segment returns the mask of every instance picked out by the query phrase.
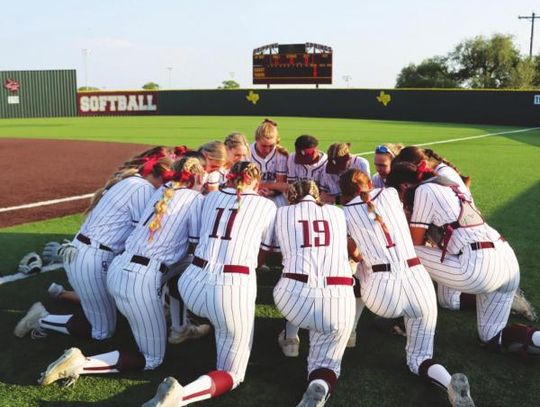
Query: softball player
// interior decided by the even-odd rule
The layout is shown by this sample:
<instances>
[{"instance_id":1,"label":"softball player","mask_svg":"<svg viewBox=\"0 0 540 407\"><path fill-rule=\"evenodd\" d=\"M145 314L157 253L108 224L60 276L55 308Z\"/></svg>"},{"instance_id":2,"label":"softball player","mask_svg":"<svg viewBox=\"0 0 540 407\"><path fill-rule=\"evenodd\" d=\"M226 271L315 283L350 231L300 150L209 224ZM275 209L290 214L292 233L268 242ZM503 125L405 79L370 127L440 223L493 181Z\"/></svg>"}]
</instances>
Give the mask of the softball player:
<instances>
[{"instance_id":1,"label":"softball player","mask_svg":"<svg viewBox=\"0 0 540 407\"><path fill-rule=\"evenodd\" d=\"M290 205L278 209L276 221L276 239L283 256L283 273L274 290L274 299L278 309L288 321L301 328L308 329L310 333L310 347L308 359L308 387L299 406L322 406L333 392L340 373L341 360L353 326L355 311L355 299L352 287L354 282L349 269L347 246L347 229L343 211L335 206L320 204L318 189L314 181L298 181L291 185L288 195Z\"/></svg>"},{"instance_id":2,"label":"softball player","mask_svg":"<svg viewBox=\"0 0 540 407\"><path fill-rule=\"evenodd\" d=\"M251 161L257 165L261 172L261 184L259 190L259 194L272 199L278 207L285 206L287 202L283 194L288 190L287 177L287 165L288 153L286 149L280 145L280 139L276 123L266 118L257 128L255 134L255 142L250 145Z\"/></svg>"},{"instance_id":3,"label":"softball player","mask_svg":"<svg viewBox=\"0 0 540 407\"><path fill-rule=\"evenodd\" d=\"M326 164L328 160L326 154L318 149L318 141L315 137L308 135L302 135L295 140L295 153L290 154L287 163L287 182L293 182L303 180L314 180L318 186L323 185Z\"/></svg>"},{"instance_id":4,"label":"softball player","mask_svg":"<svg viewBox=\"0 0 540 407\"><path fill-rule=\"evenodd\" d=\"M243 381L250 353L253 334L255 310L257 255L260 249L266 251L272 250L276 208L273 202L257 194L256 190L261 178L260 171L254 163L240 162L233 166L229 175L230 187L209 194L204 200L199 244L196 249L193 263L179 279L179 291L187 307L197 315L208 318L214 326L217 350L216 370L205 374L183 388L173 377L165 378L154 397L143 406L181 406L220 395L235 388Z\"/></svg>"},{"instance_id":5,"label":"softball player","mask_svg":"<svg viewBox=\"0 0 540 407\"><path fill-rule=\"evenodd\" d=\"M107 278L107 287L121 313L127 318L140 352L118 350L85 358L79 349L71 348L49 366L40 381L43 386L60 379L76 380L80 374L96 374L115 373L135 369L152 370L162 363L165 352L166 338L166 325L161 293L164 279L168 271L168 265L173 264L186 255L188 250L188 243L196 244L198 240L199 224L203 198L199 191L204 171L198 160L191 158L185 158L175 163L173 181L166 184L156 191L143 213L142 220L127 239L124 253L114 259L111 264Z\"/></svg>"},{"instance_id":6,"label":"softball player","mask_svg":"<svg viewBox=\"0 0 540 407\"><path fill-rule=\"evenodd\" d=\"M50 315L40 302L34 304L17 325L14 331L15 336L22 337L31 332L36 336L44 336L44 330L51 330L80 337L101 340L109 338L114 332L116 324L116 306L106 287L107 271L114 257L124 250L125 242L140 218L143 210L157 187L171 175L169 168L171 161L168 157L153 156L143 158L143 164L136 168L129 168L111 178L105 188L97 192L89 210L88 216L64 256L64 266L70 283L79 297L84 315Z\"/></svg>"},{"instance_id":7,"label":"softball player","mask_svg":"<svg viewBox=\"0 0 540 407\"><path fill-rule=\"evenodd\" d=\"M385 180L390 172L393 159L398 155L400 151L403 147L401 144L396 144L387 143L380 145L375 148L374 164L376 172L372 177L372 183L375 188L384 188L385 184Z\"/></svg>"},{"instance_id":8,"label":"softball player","mask_svg":"<svg viewBox=\"0 0 540 407\"><path fill-rule=\"evenodd\" d=\"M503 347L513 351L518 350L531 353L540 353L540 333L537 329L520 325L506 326L515 292L519 283L519 266L513 250L500 234L484 222L468 193L455 184L450 185L437 177L433 171L422 164L416 165L406 162L401 162L393 166L388 183L401 189L405 206L412 206L410 225L411 232L416 251L432 278L439 283L459 291L476 295L478 335L481 341L491 347L498 349ZM438 227L444 227L443 248L424 246L426 229L432 224Z\"/></svg>"},{"instance_id":9,"label":"softball player","mask_svg":"<svg viewBox=\"0 0 540 407\"><path fill-rule=\"evenodd\" d=\"M203 156L205 163L205 168L206 175L204 180L203 193L206 193L217 190L224 179L223 166L225 165L227 158L226 148L224 143L216 140L207 143L201 146L197 151Z\"/></svg>"},{"instance_id":10,"label":"softball player","mask_svg":"<svg viewBox=\"0 0 540 407\"><path fill-rule=\"evenodd\" d=\"M406 218L396 190L392 188L373 189L371 180L359 170L349 170L340 177L340 185L344 200L348 201L344 207L348 230L358 249L363 260L363 267L359 268L362 298L370 310L381 317L388 318L404 317L407 335L406 353L408 366L411 371L447 389L453 406L474 406L470 397L467 378L462 374L450 375L444 366L432 359L437 313L436 296L431 279L416 255L409 232Z\"/></svg>"},{"instance_id":11,"label":"softball player","mask_svg":"<svg viewBox=\"0 0 540 407\"><path fill-rule=\"evenodd\" d=\"M327 152L328 160L325 171L326 173L323 178L324 189L328 190L328 194L334 201L337 199L339 203L339 196L341 192L339 186L339 176L349 169L359 169L367 175L370 176L369 162L365 158L357 156L352 156L350 153L350 143L335 143L330 145Z\"/></svg>"}]
</instances>

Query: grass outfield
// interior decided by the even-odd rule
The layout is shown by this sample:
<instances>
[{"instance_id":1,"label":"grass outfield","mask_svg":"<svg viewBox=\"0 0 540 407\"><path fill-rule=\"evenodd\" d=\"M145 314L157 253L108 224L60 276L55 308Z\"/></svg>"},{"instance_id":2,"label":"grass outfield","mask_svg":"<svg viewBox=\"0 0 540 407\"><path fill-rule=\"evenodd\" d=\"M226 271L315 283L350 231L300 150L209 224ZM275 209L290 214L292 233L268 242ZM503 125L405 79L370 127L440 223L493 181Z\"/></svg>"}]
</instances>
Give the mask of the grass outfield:
<instances>
[{"instance_id":1,"label":"grass outfield","mask_svg":"<svg viewBox=\"0 0 540 407\"><path fill-rule=\"evenodd\" d=\"M47 300L46 287L53 281L66 281L63 271L55 271L0 287L0 406L136 406L152 396L158 383L167 375L174 375L183 384L213 367L215 352L212 338L169 348L165 363L155 371L120 375L84 377L71 389L63 389L55 385L42 388L35 386L39 373L66 348L76 345L88 354L112 350L119 344L132 344L128 328L123 320L115 338L102 343L83 343L61 335L52 334L45 340L16 339L11 332L16 322L34 301ZM540 130L527 131L436 145L435 150L452 161L464 172L472 176L475 199L490 224L503 233L515 249L521 264L522 287L533 304L540 309L539 241L540 167ZM366 310L358 327L358 348L346 351L336 393L327 406L448 406L445 394L410 374L405 364L404 339L379 333L371 327L372 315ZM469 377L477 406L537 406L540 395L540 360L524 360L514 355L488 353L476 344L475 313L440 310L434 355L452 371L464 371ZM195 146L214 138L220 139L234 129L250 135L261 119L256 117L122 117L118 118L20 119L0 121L0 137L79 139L157 144L184 144ZM282 357L275 341L282 324L271 304L271 284L277 275L259 276L259 293L254 345L245 383L233 392L206 404L216 406L294 406L305 388L305 370L308 338L303 334L300 359L292 360ZM509 127L330 119L274 118L278 122L283 144L290 148L295 137L304 133L319 136L323 148L335 140L352 142L355 152L371 151L381 142L424 143L516 130ZM74 236L82 217L75 215L0 230L0 271L6 274L14 270L22 253L41 248L45 242ZM512 317L513 322L523 322L520 318Z\"/></svg>"}]
</instances>

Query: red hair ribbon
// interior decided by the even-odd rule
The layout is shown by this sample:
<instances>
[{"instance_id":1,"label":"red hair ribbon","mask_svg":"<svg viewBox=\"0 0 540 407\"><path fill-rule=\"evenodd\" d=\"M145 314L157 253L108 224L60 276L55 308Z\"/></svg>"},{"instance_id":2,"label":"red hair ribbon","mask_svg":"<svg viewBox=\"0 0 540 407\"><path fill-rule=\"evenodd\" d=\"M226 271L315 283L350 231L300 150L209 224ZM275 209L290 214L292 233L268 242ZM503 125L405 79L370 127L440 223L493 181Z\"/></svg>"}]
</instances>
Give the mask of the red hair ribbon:
<instances>
[{"instance_id":1,"label":"red hair ribbon","mask_svg":"<svg viewBox=\"0 0 540 407\"><path fill-rule=\"evenodd\" d=\"M234 181L238 179L240 179L243 184L249 184L251 180L250 176L245 172L243 172L239 174L237 173L230 173L226 175L227 180Z\"/></svg>"},{"instance_id":2,"label":"red hair ribbon","mask_svg":"<svg viewBox=\"0 0 540 407\"><path fill-rule=\"evenodd\" d=\"M167 182L172 180L173 179L175 174L173 170L166 170L162 173L161 177L163 181L163 182Z\"/></svg>"},{"instance_id":3,"label":"red hair ribbon","mask_svg":"<svg viewBox=\"0 0 540 407\"><path fill-rule=\"evenodd\" d=\"M427 173L432 173L432 171L428 166L426 162L426 161L423 160L418 164L416 172L416 177L417 181L422 181L423 179L423 175Z\"/></svg>"},{"instance_id":4,"label":"red hair ribbon","mask_svg":"<svg viewBox=\"0 0 540 407\"><path fill-rule=\"evenodd\" d=\"M193 179L193 174L186 170L182 170L175 174L174 180L178 182L185 183L191 183Z\"/></svg>"},{"instance_id":5,"label":"red hair ribbon","mask_svg":"<svg viewBox=\"0 0 540 407\"><path fill-rule=\"evenodd\" d=\"M144 163L140 171L142 176L145 177L151 174L155 165L156 165L159 160L159 158L154 156L150 157L144 157L143 161Z\"/></svg>"},{"instance_id":6,"label":"red hair ribbon","mask_svg":"<svg viewBox=\"0 0 540 407\"><path fill-rule=\"evenodd\" d=\"M174 149L174 154L176 157L180 157L184 155L191 150L187 147L188 146L182 145L180 146L176 146Z\"/></svg>"}]
</instances>

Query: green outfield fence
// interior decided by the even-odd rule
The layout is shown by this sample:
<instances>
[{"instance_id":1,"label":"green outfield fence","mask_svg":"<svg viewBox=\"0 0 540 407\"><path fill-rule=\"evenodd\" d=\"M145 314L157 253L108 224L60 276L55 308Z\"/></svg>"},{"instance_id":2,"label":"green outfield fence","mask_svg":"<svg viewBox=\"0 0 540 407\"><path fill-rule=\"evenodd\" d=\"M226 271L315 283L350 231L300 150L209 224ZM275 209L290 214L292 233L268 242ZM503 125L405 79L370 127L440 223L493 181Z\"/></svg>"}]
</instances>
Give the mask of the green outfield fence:
<instances>
[{"instance_id":1,"label":"green outfield fence","mask_svg":"<svg viewBox=\"0 0 540 407\"><path fill-rule=\"evenodd\" d=\"M540 91L476 90L392 89L239 89L235 90L196 90L92 92L79 92L78 97L79 115L124 115L128 114L161 115L235 115L324 117L464 123L533 126L540 125Z\"/></svg>"},{"instance_id":2,"label":"green outfield fence","mask_svg":"<svg viewBox=\"0 0 540 407\"><path fill-rule=\"evenodd\" d=\"M77 116L76 93L76 70L40 70L38 71L0 71L0 118L56 117Z\"/></svg>"}]
</instances>

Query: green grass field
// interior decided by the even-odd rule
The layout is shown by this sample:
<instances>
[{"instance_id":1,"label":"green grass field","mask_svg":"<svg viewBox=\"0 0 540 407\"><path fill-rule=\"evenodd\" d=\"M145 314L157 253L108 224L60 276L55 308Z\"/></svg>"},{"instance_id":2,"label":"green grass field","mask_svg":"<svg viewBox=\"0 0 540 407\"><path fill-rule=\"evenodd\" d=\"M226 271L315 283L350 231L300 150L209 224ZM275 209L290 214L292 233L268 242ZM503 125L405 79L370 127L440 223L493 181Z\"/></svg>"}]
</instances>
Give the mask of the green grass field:
<instances>
[{"instance_id":1,"label":"green grass field","mask_svg":"<svg viewBox=\"0 0 540 407\"><path fill-rule=\"evenodd\" d=\"M169 348L163 365L155 371L134 373L129 375L83 377L71 389L63 389L56 385L41 388L35 385L40 372L66 348L77 345L87 354L109 351L119 344L132 344L128 326L122 320L115 338L102 343L83 343L69 337L52 334L42 341L20 340L11 335L16 322L34 301L41 300L54 307L47 299L46 289L52 281L67 283L63 271L56 271L0 287L0 406L136 406L151 397L162 378L171 374L185 383L212 368L216 354L212 338ZM452 161L465 173L472 176L475 199L490 224L504 234L516 251L521 265L521 285L534 305L540 309L539 239L537 231L540 227L540 129L434 145L435 150ZM372 315L366 310L359 325L357 348L346 351L336 393L327 406L448 406L445 394L410 373L405 364L404 339L379 333L372 328ZM440 310L434 355L453 372L460 371L468 374L477 406L536 406L540 404L540 360L523 359L515 355L489 353L477 345L475 313ZM117 118L92 118L0 120L0 137L71 139L196 146L210 139L222 139L233 130L243 131L250 138L261 117L121 117ZM275 340L283 324L272 306L271 291L275 275L259 277L259 295L254 346L245 382L233 392L206 404L216 406L295 406L305 387L305 371L308 340L303 334L300 359L292 360L282 357ZM278 122L283 144L289 148L298 135L307 133L319 137L323 150L333 141L350 141L355 152L368 152L382 142L423 143L517 130L511 127L332 119L282 118L273 118ZM13 273L20 257L29 250L40 250L44 242L72 237L80 225L81 215L74 215L0 230L0 271L5 274ZM520 318L512 317L513 322L524 322Z\"/></svg>"}]
</instances>

